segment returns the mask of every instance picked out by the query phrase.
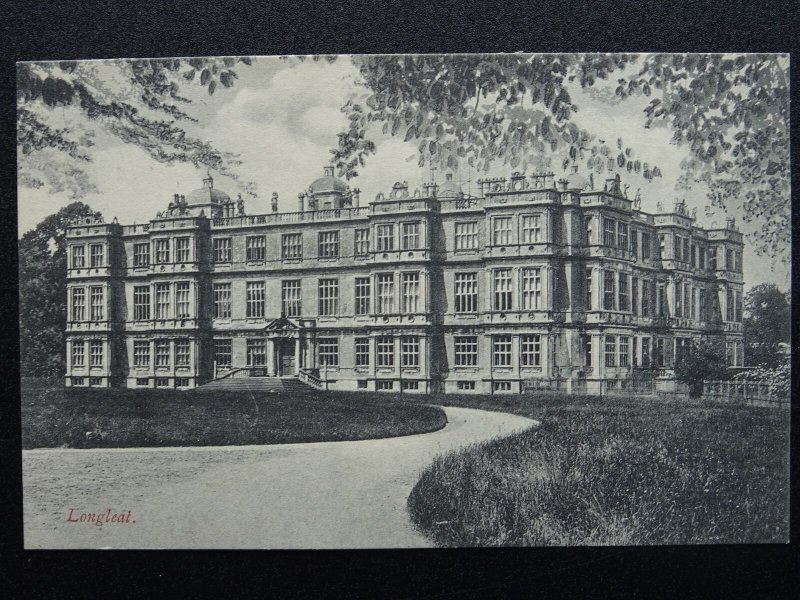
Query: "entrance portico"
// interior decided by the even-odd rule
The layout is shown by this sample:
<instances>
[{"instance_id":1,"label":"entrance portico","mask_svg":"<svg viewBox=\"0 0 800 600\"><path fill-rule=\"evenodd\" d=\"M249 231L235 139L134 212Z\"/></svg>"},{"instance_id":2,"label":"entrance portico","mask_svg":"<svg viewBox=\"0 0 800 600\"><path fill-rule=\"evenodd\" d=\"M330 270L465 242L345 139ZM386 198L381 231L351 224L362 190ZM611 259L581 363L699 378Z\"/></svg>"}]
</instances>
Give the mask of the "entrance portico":
<instances>
[{"instance_id":1,"label":"entrance portico","mask_svg":"<svg viewBox=\"0 0 800 600\"><path fill-rule=\"evenodd\" d=\"M286 317L282 317L275 320L266 326L264 331L267 339L267 375L275 377L288 376L297 376L304 365L302 348L306 342L302 327L297 323Z\"/></svg>"}]
</instances>

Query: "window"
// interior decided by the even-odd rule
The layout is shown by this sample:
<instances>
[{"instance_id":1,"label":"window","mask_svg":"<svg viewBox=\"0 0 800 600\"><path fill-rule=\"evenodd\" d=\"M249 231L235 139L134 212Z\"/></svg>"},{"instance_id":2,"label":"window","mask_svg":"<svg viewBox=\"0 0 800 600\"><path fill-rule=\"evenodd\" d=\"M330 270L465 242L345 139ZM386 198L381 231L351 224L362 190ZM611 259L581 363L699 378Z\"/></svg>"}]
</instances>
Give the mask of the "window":
<instances>
[{"instance_id":1,"label":"window","mask_svg":"<svg viewBox=\"0 0 800 600\"><path fill-rule=\"evenodd\" d=\"M100 286L94 286L90 288L90 317L92 321L101 321L104 317L104 288Z\"/></svg>"},{"instance_id":2,"label":"window","mask_svg":"<svg viewBox=\"0 0 800 600\"><path fill-rule=\"evenodd\" d=\"M261 368L266 366L266 341L263 339L247 339L247 344L246 351L247 355L246 359L248 367L254 367Z\"/></svg>"},{"instance_id":3,"label":"window","mask_svg":"<svg viewBox=\"0 0 800 600\"><path fill-rule=\"evenodd\" d=\"M687 318L691 316L690 291L690 287L688 283L684 283L683 288L683 316Z\"/></svg>"},{"instance_id":4,"label":"window","mask_svg":"<svg viewBox=\"0 0 800 600\"><path fill-rule=\"evenodd\" d=\"M472 250L477 249L478 245L477 226L477 222L473 221L467 222L459 222L455 223L455 250Z\"/></svg>"},{"instance_id":5,"label":"window","mask_svg":"<svg viewBox=\"0 0 800 600\"><path fill-rule=\"evenodd\" d=\"M607 335L605 337L605 367L612 367L616 365L616 340L615 336Z\"/></svg>"},{"instance_id":6,"label":"window","mask_svg":"<svg viewBox=\"0 0 800 600\"><path fill-rule=\"evenodd\" d=\"M166 319L170 317L170 285L167 283L159 283L155 285L155 319Z\"/></svg>"},{"instance_id":7,"label":"window","mask_svg":"<svg viewBox=\"0 0 800 600\"><path fill-rule=\"evenodd\" d=\"M664 284L658 284L657 293L657 304L658 316L661 317L667 316L668 311L667 310L666 297L665 288Z\"/></svg>"},{"instance_id":8,"label":"window","mask_svg":"<svg viewBox=\"0 0 800 600\"><path fill-rule=\"evenodd\" d=\"M511 360L512 350L512 337L509 335L502 335L498 336L493 336L492 340L493 342L493 366L498 367L510 367L512 362Z\"/></svg>"},{"instance_id":9,"label":"window","mask_svg":"<svg viewBox=\"0 0 800 600\"><path fill-rule=\"evenodd\" d=\"M461 391L472 390L476 389L474 381L457 381L457 389Z\"/></svg>"},{"instance_id":10,"label":"window","mask_svg":"<svg viewBox=\"0 0 800 600\"><path fill-rule=\"evenodd\" d=\"M532 335L524 335L521 339L521 356L522 366L535 367L541 366L541 337L537 334Z\"/></svg>"},{"instance_id":11,"label":"window","mask_svg":"<svg viewBox=\"0 0 800 600\"><path fill-rule=\"evenodd\" d=\"M390 314L394 312L394 273L381 273L377 275L377 299L378 303L377 310L378 314Z\"/></svg>"},{"instance_id":12,"label":"window","mask_svg":"<svg viewBox=\"0 0 800 600\"><path fill-rule=\"evenodd\" d=\"M85 366L85 344L83 340L73 340L72 345L72 367L81 367Z\"/></svg>"},{"instance_id":13,"label":"window","mask_svg":"<svg viewBox=\"0 0 800 600\"><path fill-rule=\"evenodd\" d=\"M247 282L246 287L246 316L249 318L260 318L265 316L265 282Z\"/></svg>"},{"instance_id":14,"label":"window","mask_svg":"<svg viewBox=\"0 0 800 600\"><path fill-rule=\"evenodd\" d=\"M584 225L586 237L586 244L587 246L591 245L594 240L593 233L593 218L588 216L584 218Z\"/></svg>"},{"instance_id":15,"label":"window","mask_svg":"<svg viewBox=\"0 0 800 600\"><path fill-rule=\"evenodd\" d=\"M683 261L682 252L682 237L675 235L673 239L674 247L674 256L675 260L679 261Z\"/></svg>"},{"instance_id":16,"label":"window","mask_svg":"<svg viewBox=\"0 0 800 600\"><path fill-rule=\"evenodd\" d=\"M541 273L540 268L526 268L522 270L522 297L524 310L538 310L542 308Z\"/></svg>"},{"instance_id":17,"label":"window","mask_svg":"<svg viewBox=\"0 0 800 600\"><path fill-rule=\"evenodd\" d=\"M701 270L705 270L705 259L707 252L704 247L698 245L698 268Z\"/></svg>"},{"instance_id":18,"label":"window","mask_svg":"<svg viewBox=\"0 0 800 600\"><path fill-rule=\"evenodd\" d=\"M738 291L735 294L735 322L742 322L742 293Z\"/></svg>"},{"instance_id":19,"label":"window","mask_svg":"<svg viewBox=\"0 0 800 600\"><path fill-rule=\"evenodd\" d=\"M339 258L339 231L325 231L318 234L318 254L319 258Z\"/></svg>"},{"instance_id":20,"label":"window","mask_svg":"<svg viewBox=\"0 0 800 600\"><path fill-rule=\"evenodd\" d=\"M706 320L706 290L702 288L699 291L699 320L704 321Z\"/></svg>"},{"instance_id":21,"label":"window","mask_svg":"<svg viewBox=\"0 0 800 600\"><path fill-rule=\"evenodd\" d=\"M133 267L139 267L148 266L150 261L150 244L146 242L144 243L136 243L133 247Z\"/></svg>"},{"instance_id":22,"label":"window","mask_svg":"<svg viewBox=\"0 0 800 600\"><path fill-rule=\"evenodd\" d=\"M302 234L298 233L293 233L291 234L284 234L282 237L282 259L302 259Z\"/></svg>"},{"instance_id":23,"label":"window","mask_svg":"<svg viewBox=\"0 0 800 600\"><path fill-rule=\"evenodd\" d=\"M184 388L189 387L189 378L176 378L175 381L175 387L178 388Z\"/></svg>"},{"instance_id":24,"label":"window","mask_svg":"<svg viewBox=\"0 0 800 600\"><path fill-rule=\"evenodd\" d=\"M619 289L618 310L627 312L630 311L629 279L628 273L619 273Z\"/></svg>"},{"instance_id":25,"label":"window","mask_svg":"<svg viewBox=\"0 0 800 600\"><path fill-rule=\"evenodd\" d=\"M419 336L403 336L401 339L401 367L419 367L420 361L420 351Z\"/></svg>"},{"instance_id":26,"label":"window","mask_svg":"<svg viewBox=\"0 0 800 600\"><path fill-rule=\"evenodd\" d=\"M477 336L454 336L454 344L455 366L477 366L478 347L477 340Z\"/></svg>"},{"instance_id":27,"label":"window","mask_svg":"<svg viewBox=\"0 0 800 600\"><path fill-rule=\"evenodd\" d=\"M90 247L90 253L91 267L95 268L104 266L104 248L102 244L92 244Z\"/></svg>"},{"instance_id":28,"label":"window","mask_svg":"<svg viewBox=\"0 0 800 600\"><path fill-rule=\"evenodd\" d=\"M301 315L301 280L286 280L282 282L282 314L288 317L297 317Z\"/></svg>"},{"instance_id":29,"label":"window","mask_svg":"<svg viewBox=\"0 0 800 600\"><path fill-rule=\"evenodd\" d=\"M355 246L354 251L356 256L361 256L369 254L369 229L355 229Z\"/></svg>"},{"instance_id":30,"label":"window","mask_svg":"<svg viewBox=\"0 0 800 600\"><path fill-rule=\"evenodd\" d=\"M735 312L734 309L734 295L732 289L726 289L726 321L734 321Z\"/></svg>"},{"instance_id":31,"label":"window","mask_svg":"<svg viewBox=\"0 0 800 600\"><path fill-rule=\"evenodd\" d=\"M72 268L79 269L85 267L85 247L81 245L73 245L72 248Z\"/></svg>"},{"instance_id":32,"label":"window","mask_svg":"<svg viewBox=\"0 0 800 600\"><path fill-rule=\"evenodd\" d=\"M367 315L370 311L370 305L371 285L369 277L360 277L355 279L355 315Z\"/></svg>"},{"instance_id":33,"label":"window","mask_svg":"<svg viewBox=\"0 0 800 600\"><path fill-rule=\"evenodd\" d=\"M135 340L133 344L134 367L149 367L150 363L150 342L146 340Z\"/></svg>"},{"instance_id":34,"label":"window","mask_svg":"<svg viewBox=\"0 0 800 600\"><path fill-rule=\"evenodd\" d=\"M149 378L144 377L146 378L136 378L136 386L139 387L145 387L149 386Z\"/></svg>"},{"instance_id":35,"label":"window","mask_svg":"<svg viewBox=\"0 0 800 600\"><path fill-rule=\"evenodd\" d=\"M215 238L213 241L214 262L220 263L231 262L232 258L232 242L231 238Z\"/></svg>"},{"instance_id":36,"label":"window","mask_svg":"<svg viewBox=\"0 0 800 600\"><path fill-rule=\"evenodd\" d=\"M72 288L72 321L81 321L85 320L86 315L85 302L86 304L85 288Z\"/></svg>"},{"instance_id":37,"label":"window","mask_svg":"<svg viewBox=\"0 0 800 600\"><path fill-rule=\"evenodd\" d=\"M264 261L265 259L266 240L265 236L248 236L246 239L246 261Z\"/></svg>"},{"instance_id":38,"label":"window","mask_svg":"<svg viewBox=\"0 0 800 600\"><path fill-rule=\"evenodd\" d=\"M651 255L651 238L649 233L642 232L641 237L641 249L642 259L649 259Z\"/></svg>"},{"instance_id":39,"label":"window","mask_svg":"<svg viewBox=\"0 0 800 600\"><path fill-rule=\"evenodd\" d=\"M214 359L218 367L232 367L232 339L214 339Z\"/></svg>"},{"instance_id":40,"label":"window","mask_svg":"<svg viewBox=\"0 0 800 600\"><path fill-rule=\"evenodd\" d=\"M506 245L512 243L512 217L495 217L493 221L493 245Z\"/></svg>"},{"instance_id":41,"label":"window","mask_svg":"<svg viewBox=\"0 0 800 600\"><path fill-rule=\"evenodd\" d=\"M380 336L376 338L377 367L394 367L394 341L392 336Z\"/></svg>"},{"instance_id":42,"label":"window","mask_svg":"<svg viewBox=\"0 0 800 600\"><path fill-rule=\"evenodd\" d=\"M150 320L150 286L136 286L133 288L134 302L134 320Z\"/></svg>"},{"instance_id":43,"label":"window","mask_svg":"<svg viewBox=\"0 0 800 600\"><path fill-rule=\"evenodd\" d=\"M584 366L591 368L592 366L592 336L588 335L583 335L583 344Z\"/></svg>"},{"instance_id":44,"label":"window","mask_svg":"<svg viewBox=\"0 0 800 600\"><path fill-rule=\"evenodd\" d=\"M168 263L170 259L170 249L169 245L170 243L169 239L156 239L155 242L155 255L156 263L159 264Z\"/></svg>"},{"instance_id":45,"label":"window","mask_svg":"<svg viewBox=\"0 0 800 600\"><path fill-rule=\"evenodd\" d=\"M691 312L690 317L696 320L697 318L697 289L693 287L691 289L691 301L690 308Z\"/></svg>"},{"instance_id":46,"label":"window","mask_svg":"<svg viewBox=\"0 0 800 600\"><path fill-rule=\"evenodd\" d=\"M403 313L408 314L417 313L419 310L419 285L420 281L418 271L411 273L402 273L401 285L402 301L402 309Z\"/></svg>"},{"instance_id":47,"label":"window","mask_svg":"<svg viewBox=\"0 0 800 600\"><path fill-rule=\"evenodd\" d=\"M664 338L657 338L655 348L656 367L663 368L666 364L665 341Z\"/></svg>"},{"instance_id":48,"label":"window","mask_svg":"<svg viewBox=\"0 0 800 600\"><path fill-rule=\"evenodd\" d=\"M410 381L406 380L402 382L401 389L405 391L411 391L419 389L419 381Z\"/></svg>"},{"instance_id":49,"label":"window","mask_svg":"<svg viewBox=\"0 0 800 600\"><path fill-rule=\"evenodd\" d=\"M170 340L155 340L155 367L168 367L170 364Z\"/></svg>"},{"instance_id":50,"label":"window","mask_svg":"<svg viewBox=\"0 0 800 600\"><path fill-rule=\"evenodd\" d=\"M636 277L632 277L631 282L631 311L633 315L638 315L639 299L639 279Z\"/></svg>"},{"instance_id":51,"label":"window","mask_svg":"<svg viewBox=\"0 0 800 600\"><path fill-rule=\"evenodd\" d=\"M717 252L716 248L709 248L708 253L708 268L713 271L717 270Z\"/></svg>"},{"instance_id":52,"label":"window","mask_svg":"<svg viewBox=\"0 0 800 600\"><path fill-rule=\"evenodd\" d=\"M697 267L696 266L697 256L697 245L692 243L691 248L690 263L693 268Z\"/></svg>"},{"instance_id":53,"label":"window","mask_svg":"<svg viewBox=\"0 0 800 600\"><path fill-rule=\"evenodd\" d=\"M494 381L492 384L492 388L493 392L511 392L511 381Z\"/></svg>"},{"instance_id":54,"label":"window","mask_svg":"<svg viewBox=\"0 0 800 600\"><path fill-rule=\"evenodd\" d=\"M494 310L503 311L512 310L512 296L511 273L511 269L496 269L494 272Z\"/></svg>"},{"instance_id":55,"label":"window","mask_svg":"<svg viewBox=\"0 0 800 600\"><path fill-rule=\"evenodd\" d=\"M659 237L660 245L660 249L659 247L660 252L659 257L663 259L665 255L666 235L660 235Z\"/></svg>"},{"instance_id":56,"label":"window","mask_svg":"<svg viewBox=\"0 0 800 600\"><path fill-rule=\"evenodd\" d=\"M229 319L232 313L231 306L231 283L214 283L213 288L214 314L214 318Z\"/></svg>"},{"instance_id":57,"label":"window","mask_svg":"<svg viewBox=\"0 0 800 600\"><path fill-rule=\"evenodd\" d=\"M319 338L318 349L319 347L319 358L320 364L329 366L338 367L339 363L338 348L338 338ZM366 365L369 363L368 349L367 348Z\"/></svg>"},{"instance_id":58,"label":"window","mask_svg":"<svg viewBox=\"0 0 800 600\"><path fill-rule=\"evenodd\" d=\"M478 311L477 277L477 273L457 273L454 275L455 289L455 313L474 313Z\"/></svg>"},{"instance_id":59,"label":"window","mask_svg":"<svg viewBox=\"0 0 800 600\"><path fill-rule=\"evenodd\" d=\"M402 223L402 250L413 250L420 247L420 223L418 222Z\"/></svg>"},{"instance_id":60,"label":"window","mask_svg":"<svg viewBox=\"0 0 800 600\"><path fill-rule=\"evenodd\" d=\"M176 262L188 262L190 259L190 237L180 237L175 239L175 244Z\"/></svg>"},{"instance_id":61,"label":"window","mask_svg":"<svg viewBox=\"0 0 800 600\"><path fill-rule=\"evenodd\" d=\"M190 340L181 339L175 341L175 366L190 366Z\"/></svg>"},{"instance_id":62,"label":"window","mask_svg":"<svg viewBox=\"0 0 800 600\"><path fill-rule=\"evenodd\" d=\"M641 306L641 316L646 317L650 317L651 286L651 282L647 280L643 280L642 283Z\"/></svg>"},{"instance_id":63,"label":"window","mask_svg":"<svg viewBox=\"0 0 800 600\"><path fill-rule=\"evenodd\" d=\"M603 308L606 310L614 310L615 291L614 280L614 272L609 270L603 270L604 280L604 295Z\"/></svg>"},{"instance_id":64,"label":"window","mask_svg":"<svg viewBox=\"0 0 800 600\"><path fill-rule=\"evenodd\" d=\"M735 253L736 271L740 273L742 272L743 265L742 264L742 252L740 251L736 251ZM741 345L738 346L741 348Z\"/></svg>"},{"instance_id":65,"label":"window","mask_svg":"<svg viewBox=\"0 0 800 600\"><path fill-rule=\"evenodd\" d=\"M357 381L357 389L368 389L368 384L367 380L361 379Z\"/></svg>"},{"instance_id":66,"label":"window","mask_svg":"<svg viewBox=\"0 0 800 600\"><path fill-rule=\"evenodd\" d=\"M627 367L629 364L629 346L630 342L628 337L622 335L619 339L619 366L623 367Z\"/></svg>"},{"instance_id":67,"label":"window","mask_svg":"<svg viewBox=\"0 0 800 600\"><path fill-rule=\"evenodd\" d=\"M644 336L641 340L641 363L642 367L649 368L651 365L650 338Z\"/></svg>"},{"instance_id":68,"label":"window","mask_svg":"<svg viewBox=\"0 0 800 600\"><path fill-rule=\"evenodd\" d=\"M690 252L689 250L690 246L690 242L688 237L682 239L683 249L683 261L688 263L690 259Z\"/></svg>"},{"instance_id":69,"label":"window","mask_svg":"<svg viewBox=\"0 0 800 600\"><path fill-rule=\"evenodd\" d=\"M319 279L319 316L337 316L339 309L339 290L338 279Z\"/></svg>"},{"instance_id":70,"label":"window","mask_svg":"<svg viewBox=\"0 0 800 600\"><path fill-rule=\"evenodd\" d=\"M156 387L164 388L165 387L170 387L170 382L169 378L156 378Z\"/></svg>"},{"instance_id":71,"label":"window","mask_svg":"<svg viewBox=\"0 0 800 600\"><path fill-rule=\"evenodd\" d=\"M725 262L725 269L731 271L735 271L735 263L734 254L731 249L726 249L725 253L726 257ZM94 266L94 258L91 265ZM93 248L94 251L94 245Z\"/></svg>"},{"instance_id":72,"label":"window","mask_svg":"<svg viewBox=\"0 0 800 600\"><path fill-rule=\"evenodd\" d=\"M586 268L586 310L592 310L592 272L590 268Z\"/></svg>"},{"instance_id":73,"label":"window","mask_svg":"<svg viewBox=\"0 0 800 600\"><path fill-rule=\"evenodd\" d=\"M628 250L628 223L618 222L618 235L617 240L618 248L622 250Z\"/></svg>"},{"instance_id":74,"label":"window","mask_svg":"<svg viewBox=\"0 0 800 600\"><path fill-rule=\"evenodd\" d=\"M355 367L368 367L370 363L369 350L369 338L363 337L355 338Z\"/></svg>"},{"instance_id":75,"label":"window","mask_svg":"<svg viewBox=\"0 0 800 600\"><path fill-rule=\"evenodd\" d=\"M682 317L682 303L681 299L682 297L681 290L682 284L676 283L674 290L674 313L676 317Z\"/></svg>"},{"instance_id":76,"label":"window","mask_svg":"<svg viewBox=\"0 0 800 600\"><path fill-rule=\"evenodd\" d=\"M100 340L91 340L89 344L90 348L90 366L97 367L102 367L103 363L103 342Z\"/></svg>"},{"instance_id":77,"label":"window","mask_svg":"<svg viewBox=\"0 0 800 600\"><path fill-rule=\"evenodd\" d=\"M604 236L603 241L605 246L610 247L616 246L616 221L612 219L605 218L603 219L604 227Z\"/></svg>"},{"instance_id":78,"label":"window","mask_svg":"<svg viewBox=\"0 0 800 600\"><path fill-rule=\"evenodd\" d=\"M392 391L394 387L394 382L391 380L385 380L381 381L376 381L376 391Z\"/></svg>"},{"instance_id":79,"label":"window","mask_svg":"<svg viewBox=\"0 0 800 600\"><path fill-rule=\"evenodd\" d=\"M522 237L523 243L532 244L538 243L542 241L541 226L541 215L524 215L522 218Z\"/></svg>"},{"instance_id":80,"label":"window","mask_svg":"<svg viewBox=\"0 0 800 600\"><path fill-rule=\"evenodd\" d=\"M634 258L638 258L638 231L634 229L631 229L630 234L630 250Z\"/></svg>"},{"instance_id":81,"label":"window","mask_svg":"<svg viewBox=\"0 0 800 600\"><path fill-rule=\"evenodd\" d=\"M190 318L190 282L178 282L176 285L176 318L182 319L183 318Z\"/></svg>"},{"instance_id":82,"label":"window","mask_svg":"<svg viewBox=\"0 0 800 600\"><path fill-rule=\"evenodd\" d=\"M381 252L391 251L394 250L394 224L382 224L377 226L377 250Z\"/></svg>"}]
</instances>

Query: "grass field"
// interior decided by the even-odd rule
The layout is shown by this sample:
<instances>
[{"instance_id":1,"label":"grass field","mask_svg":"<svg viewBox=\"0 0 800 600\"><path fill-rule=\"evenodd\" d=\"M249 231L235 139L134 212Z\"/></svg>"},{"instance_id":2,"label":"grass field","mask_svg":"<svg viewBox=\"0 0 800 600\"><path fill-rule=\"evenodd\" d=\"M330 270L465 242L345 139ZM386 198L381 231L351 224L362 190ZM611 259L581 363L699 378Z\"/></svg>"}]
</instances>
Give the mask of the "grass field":
<instances>
[{"instance_id":1,"label":"grass field","mask_svg":"<svg viewBox=\"0 0 800 600\"><path fill-rule=\"evenodd\" d=\"M440 408L418 404L409 405L386 398L356 395L310 393L301 395L229 393L211 394L157 390L95 389L65 388L59 384L24 378L22 385L22 448L53 447L128 447L206 445L232 445L354 440L399 436L438 430L446 425L446 416ZM87 439L86 432L100 432L96 439Z\"/></svg>"},{"instance_id":2,"label":"grass field","mask_svg":"<svg viewBox=\"0 0 800 600\"><path fill-rule=\"evenodd\" d=\"M498 396L494 397L444 397L442 403L516 413L541 420L541 427L440 457L425 471L409 497L408 506L413 523L441 546L688 544L788 542L789 530L789 410L712 405L701 402L607 399Z\"/></svg>"}]
</instances>

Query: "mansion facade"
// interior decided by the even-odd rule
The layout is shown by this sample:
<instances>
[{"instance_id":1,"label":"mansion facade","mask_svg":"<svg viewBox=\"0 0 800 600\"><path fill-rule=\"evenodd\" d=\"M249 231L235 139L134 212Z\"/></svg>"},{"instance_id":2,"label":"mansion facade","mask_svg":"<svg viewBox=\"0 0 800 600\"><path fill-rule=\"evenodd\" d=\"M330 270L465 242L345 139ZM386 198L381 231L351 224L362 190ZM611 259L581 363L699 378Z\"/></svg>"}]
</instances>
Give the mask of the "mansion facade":
<instances>
[{"instance_id":1,"label":"mansion facade","mask_svg":"<svg viewBox=\"0 0 800 600\"><path fill-rule=\"evenodd\" d=\"M270 213L245 215L244 204L216 188L211 177L187 197L175 195L167 209L147 224L123 225L86 219L68 227L67 386L189 389L218 379L246 377L295 377L318 389L420 392L521 392L542 387L591 392L620 389L638 381L669 380L673 366L692 340L712 337L725 342L729 366L742 366L742 235L731 218L719 229L702 229L681 202L648 215L621 190L619 175L597 188L576 172L557 182L551 173L479 180L480 195L465 195L450 175L440 184L430 183L413 192L403 182L361 207L357 188L352 190L328 169L297 198L297 211L280 213L274 193Z\"/></svg>"}]
</instances>

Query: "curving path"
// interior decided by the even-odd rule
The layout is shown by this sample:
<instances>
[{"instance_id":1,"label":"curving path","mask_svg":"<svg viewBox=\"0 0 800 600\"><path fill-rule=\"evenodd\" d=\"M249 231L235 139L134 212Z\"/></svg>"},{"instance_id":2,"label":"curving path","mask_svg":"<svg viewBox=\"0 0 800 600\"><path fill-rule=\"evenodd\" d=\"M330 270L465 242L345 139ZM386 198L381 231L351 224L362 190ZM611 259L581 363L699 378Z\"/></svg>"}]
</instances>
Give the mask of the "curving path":
<instances>
[{"instance_id":1,"label":"curving path","mask_svg":"<svg viewBox=\"0 0 800 600\"><path fill-rule=\"evenodd\" d=\"M448 425L438 432L377 440L250 446L89 450L35 450L23 451L25 548L374 548L431 546L430 542L410 526L405 502L420 473L438 453L528 428L537 422L520 416L446 406ZM71 507L74 517L83 512L130 512L130 523L91 524L66 522Z\"/></svg>"}]
</instances>

